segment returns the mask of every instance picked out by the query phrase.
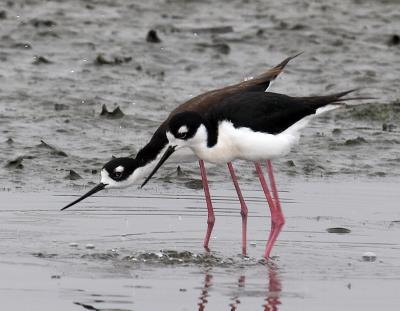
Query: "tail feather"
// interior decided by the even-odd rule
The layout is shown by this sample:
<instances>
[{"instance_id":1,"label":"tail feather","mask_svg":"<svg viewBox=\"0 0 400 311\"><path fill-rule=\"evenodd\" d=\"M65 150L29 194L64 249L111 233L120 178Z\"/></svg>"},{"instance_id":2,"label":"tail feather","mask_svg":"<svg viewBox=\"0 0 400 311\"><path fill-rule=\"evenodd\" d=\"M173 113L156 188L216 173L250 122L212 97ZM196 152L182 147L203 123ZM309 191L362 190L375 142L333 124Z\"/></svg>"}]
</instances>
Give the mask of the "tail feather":
<instances>
[{"instance_id":1,"label":"tail feather","mask_svg":"<svg viewBox=\"0 0 400 311\"><path fill-rule=\"evenodd\" d=\"M323 96L301 97L301 101L302 100L309 103L314 109L317 109L331 104L338 105L346 105L345 103L346 101L359 100L364 100L375 99L372 97L357 96L355 97L344 97L347 95L360 89L352 89L347 91L336 93L329 95Z\"/></svg>"}]
</instances>

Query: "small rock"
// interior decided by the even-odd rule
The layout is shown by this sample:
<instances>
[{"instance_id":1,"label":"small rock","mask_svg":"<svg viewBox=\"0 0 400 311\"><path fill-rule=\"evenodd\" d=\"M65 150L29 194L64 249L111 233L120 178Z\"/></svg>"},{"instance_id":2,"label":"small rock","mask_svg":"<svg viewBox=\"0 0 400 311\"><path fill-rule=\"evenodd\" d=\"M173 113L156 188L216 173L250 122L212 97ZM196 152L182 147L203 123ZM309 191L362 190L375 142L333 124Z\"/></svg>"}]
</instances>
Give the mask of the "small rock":
<instances>
[{"instance_id":1,"label":"small rock","mask_svg":"<svg viewBox=\"0 0 400 311\"><path fill-rule=\"evenodd\" d=\"M183 176L184 174L180 166L178 166L177 169L177 176Z\"/></svg>"},{"instance_id":2,"label":"small rock","mask_svg":"<svg viewBox=\"0 0 400 311\"><path fill-rule=\"evenodd\" d=\"M10 168L23 169L24 166L23 166L22 162L24 158L24 156L20 156L15 159L8 162L5 167Z\"/></svg>"},{"instance_id":3,"label":"small rock","mask_svg":"<svg viewBox=\"0 0 400 311\"><path fill-rule=\"evenodd\" d=\"M56 25L56 23L54 21L50 20L43 20L37 19L33 19L29 22L35 27L51 27Z\"/></svg>"},{"instance_id":4,"label":"small rock","mask_svg":"<svg viewBox=\"0 0 400 311\"><path fill-rule=\"evenodd\" d=\"M364 252L362 256L362 260L365 262L372 262L376 261L377 256L376 255L375 253L371 252Z\"/></svg>"},{"instance_id":5,"label":"small rock","mask_svg":"<svg viewBox=\"0 0 400 311\"><path fill-rule=\"evenodd\" d=\"M400 43L400 36L396 34L395 34L391 36L388 42L388 45L392 46L397 45L399 45Z\"/></svg>"},{"instance_id":6,"label":"small rock","mask_svg":"<svg viewBox=\"0 0 400 311\"><path fill-rule=\"evenodd\" d=\"M332 134L337 135L341 134L342 132L342 130L338 128L335 128L332 130Z\"/></svg>"},{"instance_id":7,"label":"small rock","mask_svg":"<svg viewBox=\"0 0 400 311\"><path fill-rule=\"evenodd\" d=\"M155 30L151 29L147 34L146 39L147 42L154 43L160 43L161 41L161 40L158 36L157 32Z\"/></svg>"},{"instance_id":8,"label":"small rock","mask_svg":"<svg viewBox=\"0 0 400 311\"><path fill-rule=\"evenodd\" d=\"M365 143L367 143L367 140L365 138L358 136L357 138L351 139L346 140L344 144L347 146L359 145Z\"/></svg>"},{"instance_id":9,"label":"small rock","mask_svg":"<svg viewBox=\"0 0 400 311\"><path fill-rule=\"evenodd\" d=\"M180 288L179 291L182 292L186 292L188 290L184 288Z\"/></svg>"},{"instance_id":10,"label":"small rock","mask_svg":"<svg viewBox=\"0 0 400 311\"><path fill-rule=\"evenodd\" d=\"M287 162L286 160L286 165L289 167L295 167L296 166L293 160L288 160Z\"/></svg>"},{"instance_id":11,"label":"small rock","mask_svg":"<svg viewBox=\"0 0 400 311\"><path fill-rule=\"evenodd\" d=\"M257 243L255 242L250 242L250 246L255 247L256 247Z\"/></svg>"},{"instance_id":12,"label":"small rock","mask_svg":"<svg viewBox=\"0 0 400 311\"><path fill-rule=\"evenodd\" d=\"M42 140L41 141L41 145L40 143L39 147L43 147L48 149L52 151L51 152L52 154L64 157L66 157L68 156L64 151L60 150L53 146L48 144Z\"/></svg>"},{"instance_id":13,"label":"small rock","mask_svg":"<svg viewBox=\"0 0 400 311\"><path fill-rule=\"evenodd\" d=\"M52 62L46 58L42 56L35 56L34 59L33 63L34 65L51 64Z\"/></svg>"},{"instance_id":14,"label":"small rock","mask_svg":"<svg viewBox=\"0 0 400 311\"><path fill-rule=\"evenodd\" d=\"M89 243L90 244L86 244L85 248L88 249L93 249L96 247L94 245Z\"/></svg>"},{"instance_id":15,"label":"small rock","mask_svg":"<svg viewBox=\"0 0 400 311\"><path fill-rule=\"evenodd\" d=\"M106 117L112 119L116 119L124 117L125 115L119 107L117 107L112 111L108 111L106 106L107 105L103 104L101 114L100 112L100 116Z\"/></svg>"},{"instance_id":16,"label":"small rock","mask_svg":"<svg viewBox=\"0 0 400 311\"><path fill-rule=\"evenodd\" d=\"M118 65L129 62L132 60L132 57L116 56L110 58L106 58L103 54L98 54L94 62L95 65Z\"/></svg>"},{"instance_id":17,"label":"small rock","mask_svg":"<svg viewBox=\"0 0 400 311\"><path fill-rule=\"evenodd\" d=\"M329 233L343 234L347 234L351 232L351 230L347 228L339 227L336 227L332 228L328 228L325 230Z\"/></svg>"},{"instance_id":18,"label":"small rock","mask_svg":"<svg viewBox=\"0 0 400 311\"><path fill-rule=\"evenodd\" d=\"M12 138L8 138L6 141L6 143L10 145L14 143L14 140Z\"/></svg>"},{"instance_id":19,"label":"small rock","mask_svg":"<svg viewBox=\"0 0 400 311\"><path fill-rule=\"evenodd\" d=\"M70 170L68 175L64 178L70 180L78 180L83 178L77 173L73 170Z\"/></svg>"},{"instance_id":20,"label":"small rock","mask_svg":"<svg viewBox=\"0 0 400 311\"><path fill-rule=\"evenodd\" d=\"M386 131L391 132L397 127L393 124L390 124L384 123L382 125L382 131Z\"/></svg>"},{"instance_id":21,"label":"small rock","mask_svg":"<svg viewBox=\"0 0 400 311\"><path fill-rule=\"evenodd\" d=\"M69 106L65 104L57 103L55 103L54 106L54 110L57 111L68 110L69 108Z\"/></svg>"},{"instance_id":22,"label":"small rock","mask_svg":"<svg viewBox=\"0 0 400 311\"><path fill-rule=\"evenodd\" d=\"M62 277L59 275L53 275L52 274L51 279L59 279Z\"/></svg>"},{"instance_id":23,"label":"small rock","mask_svg":"<svg viewBox=\"0 0 400 311\"><path fill-rule=\"evenodd\" d=\"M70 245L68 246L73 247L78 247L78 243L72 242L68 244Z\"/></svg>"},{"instance_id":24,"label":"small rock","mask_svg":"<svg viewBox=\"0 0 400 311\"><path fill-rule=\"evenodd\" d=\"M0 13L0 21L2 19L6 19L7 17L7 12L5 10L1 10Z\"/></svg>"}]
</instances>

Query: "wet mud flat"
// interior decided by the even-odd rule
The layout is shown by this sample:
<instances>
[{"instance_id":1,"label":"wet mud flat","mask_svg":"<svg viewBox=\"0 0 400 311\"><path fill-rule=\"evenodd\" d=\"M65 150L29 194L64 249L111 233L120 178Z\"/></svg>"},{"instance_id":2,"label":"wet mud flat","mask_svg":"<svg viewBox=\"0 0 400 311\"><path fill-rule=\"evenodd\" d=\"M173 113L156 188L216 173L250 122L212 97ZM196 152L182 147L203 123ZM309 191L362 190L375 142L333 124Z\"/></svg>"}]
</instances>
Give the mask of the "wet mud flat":
<instances>
[{"instance_id":1,"label":"wet mud flat","mask_svg":"<svg viewBox=\"0 0 400 311\"><path fill-rule=\"evenodd\" d=\"M339 110L315 121L304 133L301 147L284 160L276 163L278 169L290 176L313 172L317 175L400 176L399 163L400 83L400 45L398 40L400 25L399 4L396 0L356 1L335 0L325 4L318 1L232 1L227 5L210 1L192 1L170 0L129 2L120 0L62 1L5 1L0 10L0 188L51 191L63 189L67 186L80 186L98 176L99 168L113 156L125 156L136 153L150 138L157 127L177 105L202 92L241 81L245 78L257 75L300 51L305 52L291 62L271 87L270 91L296 96L332 93L360 87L359 95L376 97L365 106ZM368 156L373 152L381 156L372 158ZM217 175L222 176L222 169L216 168ZM187 181L195 175L189 172Z\"/></svg>"},{"instance_id":2,"label":"wet mud flat","mask_svg":"<svg viewBox=\"0 0 400 311\"><path fill-rule=\"evenodd\" d=\"M89 199L79 207L63 212L58 209L74 197L63 193L0 193L1 202L6 202L0 212L0 293L3 309L12 310L161 310L295 310L299 308L310 310L396 310L400 302L398 287L400 280L400 221L398 184L394 181L379 182L375 180L320 181L297 181L281 185L281 195L287 223L273 252L273 259L267 265L260 260L269 228L269 213L262 193L249 186L244 189L250 212L249 225L249 258L240 257L241 223L239 203L234 199L234 189L213 190L217 219L211 243L211 254L206 254L201 247L206 225L206 210L201 190L194 190L179 194L166 190L160 193L142 191L132 195L132 191L110 192ZM365 261L362 257L367 251L376 254L375 261Z\"/></svg>"}]
</instances>

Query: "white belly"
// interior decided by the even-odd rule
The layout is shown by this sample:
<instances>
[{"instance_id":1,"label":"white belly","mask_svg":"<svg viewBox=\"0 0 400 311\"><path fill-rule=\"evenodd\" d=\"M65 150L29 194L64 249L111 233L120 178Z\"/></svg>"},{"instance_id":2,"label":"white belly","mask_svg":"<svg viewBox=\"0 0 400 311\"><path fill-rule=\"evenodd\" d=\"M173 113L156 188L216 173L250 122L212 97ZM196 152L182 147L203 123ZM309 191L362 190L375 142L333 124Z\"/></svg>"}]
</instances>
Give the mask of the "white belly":
<instances>
[{"instance_id":1,"label":"white belly","mask_svg":"<svg viewBox=\"0 0 400 311\"><path fill-rule=\"evenodd\" d=\"M220 123L218 130L218 140L217 144L210 148L204 144L196 145L191 147L193 151L199 158L212 163L224 163L238 159L253 161L265 160L283 156L290 152L292 146L298 142L299 138L299 132L308 122L310 118L305 118L300 121L281 133L276 135L259 132L255 132L248 128L235 128L231 122L224 121Z\"/></svg>"}]
</instances>

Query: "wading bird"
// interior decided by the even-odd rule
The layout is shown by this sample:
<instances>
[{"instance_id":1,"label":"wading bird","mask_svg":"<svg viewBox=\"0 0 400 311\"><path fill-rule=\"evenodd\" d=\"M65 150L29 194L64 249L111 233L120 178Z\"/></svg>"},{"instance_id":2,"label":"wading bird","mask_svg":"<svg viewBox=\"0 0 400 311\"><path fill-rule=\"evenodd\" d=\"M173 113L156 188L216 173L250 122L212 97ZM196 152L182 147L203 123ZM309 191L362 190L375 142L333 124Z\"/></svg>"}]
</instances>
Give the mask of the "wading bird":
<instances>
[{"instance_id":1,"label":"wading bird","mask_svg":"<svg viewBox=\"0 0 400 311\"><path fill-rule=\"evenodd\" d=\"M116 158L106 163L101 171L101 182L87 193L61 209L64 210L103 189L122 188L140 182L148 175L142 187L166 160L170 156L177 150L177 158L184 157L184 151L191 150L198 157L208 213L207 228L204 245L207 250L215 220L204 163L204 160L216 163L227 163L241 205L242 227L242 253L246 256L247 232L247 218L248 210L242 195L232 163L233 159L242 159L254 161L259 178L271 212L271 230L264 255L268 259L273 246L284 224L284 219L272 170L271 159L282 156L289 152L292 145L298 140L299 130L305 126L311 117L321 110L320 108L346 100L341 98L352 91L325 96L305 97L291 97L266 91L270 84L296 55L288 58L263 74L253 79L202 94L177 107L159 127L148 144L139 151L135 158ZM272 195L265 180L260 161L266 160Z\"/></svg>"}]
</instances>

